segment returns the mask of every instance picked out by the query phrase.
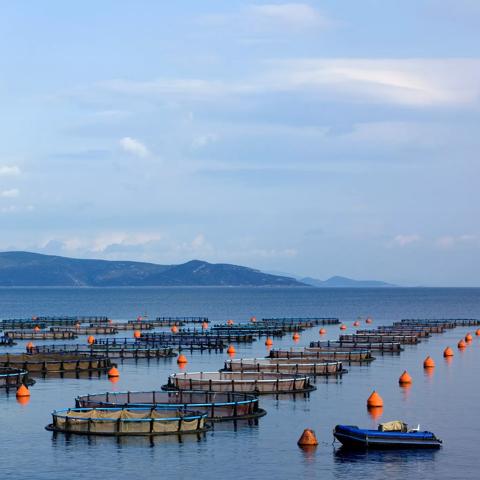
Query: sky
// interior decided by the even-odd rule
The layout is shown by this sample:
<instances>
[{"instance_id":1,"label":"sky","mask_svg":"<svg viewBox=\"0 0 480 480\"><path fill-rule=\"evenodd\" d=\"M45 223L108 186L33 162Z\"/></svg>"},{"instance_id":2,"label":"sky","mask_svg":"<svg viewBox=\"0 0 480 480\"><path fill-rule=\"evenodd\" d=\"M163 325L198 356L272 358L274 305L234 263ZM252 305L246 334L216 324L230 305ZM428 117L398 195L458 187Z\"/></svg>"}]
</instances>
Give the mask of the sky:
<instances>
[{"instance_id":1,"label":"sky","mask_svg":"<svg viewBox=\"0 0 480 480\"><path fill-rule=\"evenodd\" d=\"M0 250L23 250L82 258L126 259L170 264L199 259L325 279L333 275L382 280L402 285L480 286L480 2L476 0L327 0L320 1L158 0L84 0L80 2L19 0L0 3Z\"/></svg>"}]
</instances>

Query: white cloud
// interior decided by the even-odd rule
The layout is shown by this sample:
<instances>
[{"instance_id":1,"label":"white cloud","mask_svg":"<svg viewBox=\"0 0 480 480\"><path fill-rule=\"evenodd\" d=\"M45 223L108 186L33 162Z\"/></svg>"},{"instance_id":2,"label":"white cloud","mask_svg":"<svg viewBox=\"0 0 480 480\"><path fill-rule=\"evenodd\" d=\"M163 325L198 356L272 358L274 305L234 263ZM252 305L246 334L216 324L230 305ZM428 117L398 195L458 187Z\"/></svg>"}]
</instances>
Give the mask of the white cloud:
<instances>
[{"instance_id":1,"label":"white cloud","mask_svg":"<svg viewBox=\"0 0 480 480\"><path fill-rule=\"evenodd\" d=\"M120 140L120 145L122 149L131 154L140 157L144 158L149 156L149 151L145 145L139 141L131 137L125 137Z\"/></svg>"},{"instance_id":2,"label":"white cloud","mask_svg":"<svg viewBox=\"0 0 480 480\"><path fill-rule=\"evenodd\" d=\"M192 147L197 149L205 147L209 145L210 144L214 143L218 140L218 136L215 134L202 134L194 137L192 143Z\"/></svg>"},{"instance_id":3,"label":"white cloud","mask_svg":"<svg viewBox=\"0 0 480 480\"><path fill-rule=\"evenodd\" d=\"M5 198L15 198L19 196L19 190L14 188L12 189L11 189L0 191L0 197Z\"/></svg>"},{"instance_id":4,"label":"white cloud","mask_svg":"<svg viewBox=\"0 0 480 480\"><path fill-rule=\"evenodd\" d=\"M436 246L442 249L449 249L462 244L466 244L471 243L479 239L474 235L467 235L451 236L447 236L443 236L438 238L435 242Z\"/></svg>"},{"instance_id":5,"label":"white cloud","mask_svg":"<svg viewBox=\"0 0 480 480\"><path fill-rule=\"evenodd\" d=\"M20 168L17 166L11 166L3 165L1 166L0 167L0 176L15 176L20 174L21 172Z\"/></svg>"},{"instance_id":6,"label":"white cloud","mask_svg":"<svg viewBox=\"0 0 480 480\"><path fill-rule=\"evenodd\" d=\"M297 28L304 28L323 27L329 24L326 19L320 12L308 4L302 3L288 3L286 4L269 4L257 5L249 7L250 13L258 18L279 24L282 26Z\"/></svg>"},{"instance_id":7,"label":"white cloud","mask_svg":"<svg viewBox=\"0 0 480 480\"><path fill-rule=\"evenodd\" d=\"M391 244L395 246L404 247L420 241L421 237L417 234L400 234L396 236L392 240Z\"/></svg>"}]
</instances>

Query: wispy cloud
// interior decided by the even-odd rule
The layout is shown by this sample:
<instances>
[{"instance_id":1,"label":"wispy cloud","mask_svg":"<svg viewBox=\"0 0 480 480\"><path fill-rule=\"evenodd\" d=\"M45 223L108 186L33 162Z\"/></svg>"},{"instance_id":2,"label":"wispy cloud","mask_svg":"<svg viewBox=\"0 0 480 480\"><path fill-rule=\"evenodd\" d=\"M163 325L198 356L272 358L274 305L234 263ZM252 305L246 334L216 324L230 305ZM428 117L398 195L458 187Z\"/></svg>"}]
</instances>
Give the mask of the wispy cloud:
<instances>
[{"instance_id":1,"label":"wispy cloud","mask_svg":"<svg viewBox=\"0 0 480 480\"><path fill-rule=\"evenodd\" d=\"M13 189L4 190L0 191L0 197L5 198L15 198L19 196L19 190L15 188L11 188Z\"/></svg>"},{"instance_id":2,"label":"wispy cloud","mask_svg":"<svg viewBox=\"0 0 480 480\"><path fill-rule=\"evenodd\" d=\"M21 171L19 167L14 165L13 166L1 165L0 166L0 176L14 176L18 175L22 172Z\"/></svg>"},{"instance_id":3,"label":"wispy cloud","mask_svg":"<svg viewBox=\"0 0 480 480\"><path fill-rule=\"evenodd\" d=\"M131 137L125 137L120 140L120 145L123 150L135 156L144 158L149 156L149 151L147 147L143 143L138 140Z\"/></svg>"},{"instance_id":4,"label":"wispy cloud","mask_svg":"<svg viewBox=\"0 0 480 480\"><path fill-rule=\"evenodd\" d=\"M421 237L417 234L399 234L394 237L390 243L391 246L405 247L420 241Z\"/></svg>"},{"instance_id":5,"label":"wispy cloud","mask_svg":"<svg viewBox=\"0 0 480 480\"><path fill-rule=\"evenodd\" d=\"M470 244L476 241L478 241L478 237L475 235L466 234L462 235L454 236L451 235L443 236L436 239L435 244L438 247L442 249L449 249L457 246L462 245Z\"/></svg>"}]
</instances>

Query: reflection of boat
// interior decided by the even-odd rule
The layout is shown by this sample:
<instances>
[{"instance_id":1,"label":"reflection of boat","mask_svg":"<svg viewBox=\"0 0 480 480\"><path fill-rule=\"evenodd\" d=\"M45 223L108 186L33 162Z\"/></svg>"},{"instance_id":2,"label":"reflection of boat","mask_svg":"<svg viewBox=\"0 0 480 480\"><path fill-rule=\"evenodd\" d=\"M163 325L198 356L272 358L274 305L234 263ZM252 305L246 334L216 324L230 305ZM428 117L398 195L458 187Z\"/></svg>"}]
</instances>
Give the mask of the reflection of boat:
<instances>
[{"instance_id":1,"label":"reflection of boat","mask_svg":"<svg viewBox=\"0 0 480 480\"><path fill-rule=\"evenodd\" d=\"M408 431L406 423L396 421L380 424L378 430L362 429L356 426L344 425L337 425L333 431L334 437L346 447L355 448L378 448L382 449L387 448L440 448L442 441L435 436L432 432L426 431L419 431L419 427Z\"/></svg>"}]
</instances>

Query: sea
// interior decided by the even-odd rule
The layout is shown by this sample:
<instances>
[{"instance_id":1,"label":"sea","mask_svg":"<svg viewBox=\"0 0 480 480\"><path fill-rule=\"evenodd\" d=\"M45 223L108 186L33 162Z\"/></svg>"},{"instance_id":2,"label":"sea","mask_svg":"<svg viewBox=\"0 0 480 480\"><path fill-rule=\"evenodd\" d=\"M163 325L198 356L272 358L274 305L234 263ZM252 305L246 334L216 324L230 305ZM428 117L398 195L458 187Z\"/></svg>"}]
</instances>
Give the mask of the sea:
<instances>
[{"instance_id":1,"label":"sea","mask_svg":"<svg viewBox=\"0 0 480 480\"><path fill-rule=\"evenodd\" d=\"M194 479L369 479L480 479L478 444L480 437L480 337L474 336L472 344L462 351L456 349L457 341L475 328L459 327L426 339L417 345L407 346L400 355L374 353L376 360L368 365L346 366L348 373L339 378L317 378L315 392L293 397L262 396L259 405L268 412L256 425L223 423L201 436L141 438L116 438L55 434L46 430L53 410L73 407L75 397L82 394L112 391L158 390L179 367L174 359L118 361L120 380L114 384L104 375L87 378L37 378L28 403L18 403L14 392L0 391L0 479L16 480L150 479L157 478ZM140 316L207 316L212 323L223 323L230 318L237 323L249 321L250 317L337 317L347 325L346 333L353 332L352 322L372 317L374 326L387 325L404 318L480 318L480 289L470 288L327 289L305 288L4 288L0 289L0 318L28 318L46 315L104 315L117 321L133 320ZM433 432L444 441L439 451L390 451L346 452L333 442L332 430L338 423L370 428L388 420L400 420ZM186 371L215 371L223 367L227 353L186 353L188 360ZM311 340L319 340L319 326L302 332L299 342L293 342L291 333L274 340L274 348L307 346ZM253 343L236 345L236 358L263 357L267 352L263 338ZM384 407L381 417L373 418L366 408L367 398L374 389L383 397ZM296 445L304 428L313 428L319 441L317 449L306 451ZM405 369L414 379L410 389L399 388L398 378ZM339 326L326 326L327 333L322 339L335 340L340 333ZM435 360L436 368L428 373L423 370L423 360L428 354ZM441 356L446 345L453 347L455 355L449 363ZM25 342L19 341L17 346L1 348L1 353L25 350ZM116 336L132 338L132 331L126 331ZM78 337L77 343L86 344L86 337Z\"/></svg>"}]
</instances>

